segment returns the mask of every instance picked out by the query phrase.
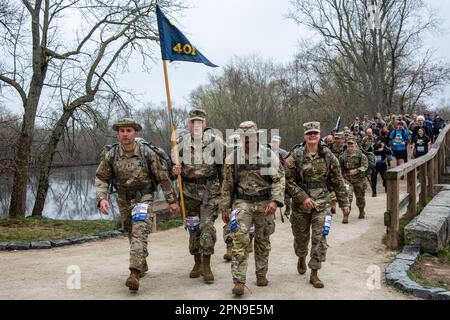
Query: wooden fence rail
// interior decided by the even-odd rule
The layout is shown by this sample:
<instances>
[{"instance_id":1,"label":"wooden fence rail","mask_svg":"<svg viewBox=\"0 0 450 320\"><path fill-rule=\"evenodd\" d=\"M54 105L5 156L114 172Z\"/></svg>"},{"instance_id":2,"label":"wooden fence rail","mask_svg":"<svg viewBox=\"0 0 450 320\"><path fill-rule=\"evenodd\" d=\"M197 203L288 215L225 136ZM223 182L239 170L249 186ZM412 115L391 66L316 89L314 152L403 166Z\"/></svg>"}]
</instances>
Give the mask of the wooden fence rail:
<instances>
[{"instance_id":1,"label":"wooden fence rail","mask_svg":"<svg viewBox=\"0 0 450 320\"><path fill-rule=\"evenodd\" d=\"M387 228L387 240L388 248L394 250L398 250L398 240L400 212L406 207L406 214L411 218L416 217L416 210L417 194L419 197L419 202L422 206L426 205L427 198L433 196L433 191L434 185L438 184L440 176L447 171L446 166L450 151L450 125L447 125L441 132L431 149L426 155L409 161L397 167L391 169L386 172L387 188L387 200L385 218L385 224ZM407 193L404 197L400 198L400 178L406 177L407 189Z\"/></svg>"}]
</instances>

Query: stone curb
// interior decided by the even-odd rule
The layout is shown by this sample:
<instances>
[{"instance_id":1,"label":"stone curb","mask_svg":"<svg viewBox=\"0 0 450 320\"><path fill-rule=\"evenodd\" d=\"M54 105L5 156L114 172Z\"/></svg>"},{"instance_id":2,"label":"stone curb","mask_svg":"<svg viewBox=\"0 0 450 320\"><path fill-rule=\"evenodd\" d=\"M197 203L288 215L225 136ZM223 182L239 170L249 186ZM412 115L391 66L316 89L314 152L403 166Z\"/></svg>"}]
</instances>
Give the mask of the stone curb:
<instances>
[{"instance_id":1,"label":"stone curb","mask_svg":"<svg viewBox=\"0 0 450 320\"><path fill-rule=\"evenodd\" d=\"M32 242L30 243L21 243L17 242L9 243L0 243L0 251L14 251L18 250L41 249L51 249L51 248L84 243L92 241L101 240L121 236L125 233L120 229L119 230L115 230L103 232L97 234L93 236L72 237L70 238L54 240Z\"/></svg>"},{"instance_id":2,"label":"stone curb","mask_svg":"<svg viewBox=\"0 0 450 320\"><path fill-rule=\"evenodd\" d=\"M385 274L386 282L391 285L402 291L420 298L428 300L450 300L450 291L440 288L426 288L413 281L408 277L407 272L414 264L417 260L420 254L420 246L405 246L402 252L396 256L395 260L385 269Z\"/></svg>"}]
</instances>

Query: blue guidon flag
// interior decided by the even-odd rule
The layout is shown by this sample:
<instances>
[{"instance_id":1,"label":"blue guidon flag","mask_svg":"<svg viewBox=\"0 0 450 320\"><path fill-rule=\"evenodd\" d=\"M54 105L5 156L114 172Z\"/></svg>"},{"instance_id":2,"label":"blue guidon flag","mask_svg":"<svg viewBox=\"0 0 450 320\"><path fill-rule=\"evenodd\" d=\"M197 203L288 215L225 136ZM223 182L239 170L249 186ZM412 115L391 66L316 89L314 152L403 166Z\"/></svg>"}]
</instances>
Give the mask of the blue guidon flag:
<instances>
[{"instance_id":1,"label":"blue guidon flag","mask_svg":"<svg viewBox=\"0 0 450 320\"><path fill-rule=\"evenodd\" d=\"M211 67L219 67L211 62L196 49L177 27L170 23L170 22L161 10L157 4L156 10L162 57L163 60L174 61L184 61L202 63Z\"/></svg>"}]
</instances>

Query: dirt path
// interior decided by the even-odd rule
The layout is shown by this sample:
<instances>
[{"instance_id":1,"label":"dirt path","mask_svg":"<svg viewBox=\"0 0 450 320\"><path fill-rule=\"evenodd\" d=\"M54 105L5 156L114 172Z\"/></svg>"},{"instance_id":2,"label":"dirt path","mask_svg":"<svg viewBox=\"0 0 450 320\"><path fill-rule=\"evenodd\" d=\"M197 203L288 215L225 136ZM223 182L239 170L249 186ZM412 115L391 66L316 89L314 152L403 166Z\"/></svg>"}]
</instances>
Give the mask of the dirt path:
<instances>
[{"instance_id":1,"label":"dirt path","mask_svg":"<svg viewBox=\"0 0 450 320\"><path fill-rule=\"evenodd\" d=\"M223 261L224 244L221 239L222 231L222 223L218 219L216 223L219 239L212 261L216 282L211 285L204 284L201 279L190 279L188 276L193 260L187 249L188 234L183 228L179 228L150 235L150 272L141 281L141 290L136 294L131 294L124 285L125 280L128 275L128 241L124 238L93 242L85 244L40 251L36 250L12 252L0 252L0 299L230 299L232 286L230 264ZM350 224L342 225L340 211L334 218L328 241L330 246L327 258L319 275L325 284L325 289L315 289L308 283L309 273L302 276L297 273L296 268L297 259L293 251L293 240L289 220L282 224L278 216L276 230L272 238L272 249L270 260L268 278L270 282L268 287L257 287L255 282L253 253L250 259L247 284L252 293L247 290L244 299L413 299L385 285L383 272L385 267L392 259L394 254L385 251L381 241L385 228L383 224L383 214L386 199L384 193L373 199L367 191L367 216L365 220L358 220L355 212L351 214ZM67 272L68 267L73 265L78 266L81 272L81 289L68 289L66 283L70 276ZM381 281L381 288L369 288L367 283L371 274L376 280L378 270Z\"/></svg>"}]
</instances>

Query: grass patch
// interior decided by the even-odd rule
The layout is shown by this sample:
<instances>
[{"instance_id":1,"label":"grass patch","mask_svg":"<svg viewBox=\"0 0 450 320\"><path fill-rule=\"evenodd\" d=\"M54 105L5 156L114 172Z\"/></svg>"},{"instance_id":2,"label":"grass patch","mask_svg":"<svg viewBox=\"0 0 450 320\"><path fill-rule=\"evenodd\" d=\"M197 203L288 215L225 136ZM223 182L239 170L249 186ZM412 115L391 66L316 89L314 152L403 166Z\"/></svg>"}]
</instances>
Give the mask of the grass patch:
<instances>
[{"instance_id":1,"label":"grass patch","mask_svg":"<svg viewBox=\"0 0 450 320\"><path fill-rule=\"evenodd\" d=\"M440 251L437 257L432 256L428 257L421 256L414 266L409 270L407 272L408 276L414 281L425 287L437 287L445 289L450 291L450 246L447 246L446 248Z\"/></svg>"},{"instance_id":2,"label":"grass patch","mask_svg":"<svg viewBox=\"0 0 450 320\"><path fill-rule=\"evenodd\" d=\"M182 220L183 219L171 219L171 220L160 222L157 225L157 230L159 231L163 231L178 227L182 225L183 225Z\"/></svg>"},{"instance_id":3,"label":"grass patch","mask_svg":"<svg viewBox=\"0 0 450 320\"><path fill-rule=\"evenodd\" d=\"M448 263L450 266L450 245L446 247L438 253L438 257L440 261L440 262L444 263Z\"/></svg>"},{"instance_id":4,"label":"grass patch","mask_svg":"<svg viewBox=\"0 0 450 320\"><path fill-rule=\"evenodd\" d=\"M86 236L93 235L98 233L117 229L117 225L115 221L105 220L55 220L42 217L12 218L0 218L0 242L28 242L60 239L79 236Z\"/></svg>"}]
</instances>

